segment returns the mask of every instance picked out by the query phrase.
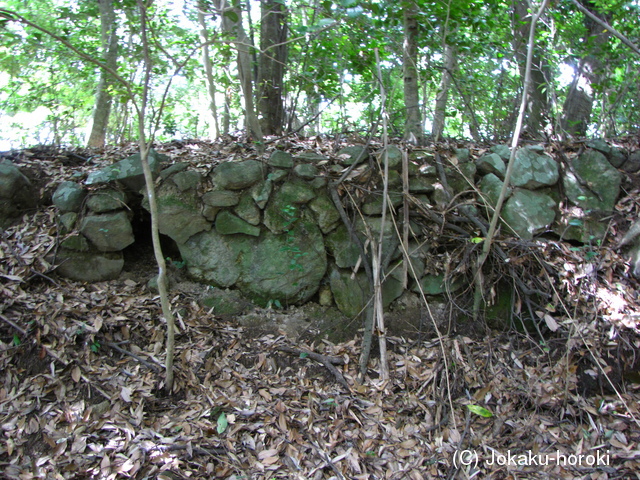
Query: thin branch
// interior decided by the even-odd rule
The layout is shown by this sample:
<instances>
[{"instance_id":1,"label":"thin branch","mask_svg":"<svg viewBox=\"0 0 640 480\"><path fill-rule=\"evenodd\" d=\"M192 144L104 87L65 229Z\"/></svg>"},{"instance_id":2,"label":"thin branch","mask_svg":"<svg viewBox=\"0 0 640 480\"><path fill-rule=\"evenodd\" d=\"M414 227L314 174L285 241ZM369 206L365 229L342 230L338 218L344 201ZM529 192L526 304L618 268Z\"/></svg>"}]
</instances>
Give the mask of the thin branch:
<instances>
[{"instance_id":1,"label":"thin branch","mask_svg":"<svg viewBox=\"0 0 640 480\"><path fill-rule=\"evenodd\" d=\"M595 15L576 0L570 0L578 9L592 20L597 23L604 28L609 31L623 43L627 46L637 54L640 55L640 48L632 42L625 36L619 32L602 19Z\"/></svg>"}]
</instances>

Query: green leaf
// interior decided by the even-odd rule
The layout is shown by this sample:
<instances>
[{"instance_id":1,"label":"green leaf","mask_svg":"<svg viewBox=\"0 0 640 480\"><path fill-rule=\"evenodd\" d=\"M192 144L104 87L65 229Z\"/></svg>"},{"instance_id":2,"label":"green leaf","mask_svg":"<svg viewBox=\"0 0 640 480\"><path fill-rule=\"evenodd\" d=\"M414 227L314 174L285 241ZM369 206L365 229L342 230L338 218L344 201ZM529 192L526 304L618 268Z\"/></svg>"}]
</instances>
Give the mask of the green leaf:
<instances>
[{"instance_id":1,"label":"green leaf","mask_svg":"<svg viewBox=\"0 0 640 480\"><path fill-rule=\"evenodd\" d=\"M483 417L488 418L489 418L493 417L493 413L488 410L480 406L476 405L467 405L467 407L471 412Z\"/></svg>"},{"instance_id":2,"label":"green leaf","mask_svg":"<svg viewBox=\"0 0 640 480\"><path fill-rule=\"evenodd\" d=\"M237 23L239 19L239 18L238 14L234 11L233 10L229 10L225 12L224 13L223 15L229 18L232 22Z\"/></svg>"},{"instance_id":3,"label":"green leaf","mask_svg":"<svg viewBox=\"0 0 640 480\"><path fill-rule=\"evenodd\" d=\"M478 244L483 242L484 240L484 238L480 237L474 237L470 239L471 243Z\"/></svg>"},{"instance_id":4,"label":"green leaf","mask_svg":"<svg viewBox=\"0 0 640 480\"><path fill-rule=\"evenodd\" d=\"M301 352L299 356L301 358L305 358L309 357L309 354L306 352Z\"/></svg>"},{"instance_id":5,"label":"green leaf","mask_svg":"<svg viewBox=\"0 0 640 480\"><path fill-rule=\"evenodd\" d=\"M217 420L217 432L218 434L222 434L227 428L228 427L228 423L227 418L224 412L219 415L219 416Z\"/></svg>"},{"instance_id":6,"label":"green leaf","mask_svg":"<svg viewBox=\"0 0 640 480\"><path fill-rule=\"evenodd\" d=\"M582 220L577 218L573 218L567 223L571 226L574 226L579 227L583 226L583 222Z\"/></svg>"},{"instance_id":7,"label":"green leaf","mask_svg":"<svg viewBox=\"0 0 640 480\"><path fill-rule=\"evenodd\" d=\"M17 346L21 345L21 342L19 337L16 333L15 335L14 333L12 342L13 346Z\"/></svg>"}]
</instances>

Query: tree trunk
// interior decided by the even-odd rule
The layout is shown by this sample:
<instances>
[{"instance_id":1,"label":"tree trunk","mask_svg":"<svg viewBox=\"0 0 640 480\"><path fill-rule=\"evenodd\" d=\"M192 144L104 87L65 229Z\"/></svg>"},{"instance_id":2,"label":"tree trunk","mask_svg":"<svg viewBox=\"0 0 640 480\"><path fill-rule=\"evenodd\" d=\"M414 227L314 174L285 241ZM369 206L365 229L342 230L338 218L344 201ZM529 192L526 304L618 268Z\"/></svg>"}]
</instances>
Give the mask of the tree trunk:
<instances>
[{"instance_id":1,"label":"tree trunk","mask_svg":"<svg viewBox=\"0 0 640 480\"><path fill-rule=\"evenodd\" d=\"M445 43L444 56L444 62L440 87L437 93L436 97L434 117L432 131L433 140L437 142L440 138L443 132L445 126L446 108L450 86L452 81L452 74L455 67L456 57L455 47Z\"/></svg>"},{"instance_id":2,"label":"tree trunk","mask_svg":"<svg viewBox=\"0 0 640 480\"><path fill-rule=\"evenodd\" d=\"M205 81L209 97L210 103L209 109L212 117L213 122L210 128L210 136L213 141L218 137L220 130L215 97L216 91L212 65L210 57L209 44L208 46L209 38L208 31L205 19L204 12L206 5L204 1L200 0L198 7L198 21L200 25L200 39L203 44L202 53L203 64L205 72Z\"/></svg>"},{"instance_id":3,"label":"tree trunk","mask_svg":"<svg viewBox=\"0 0 640 480\"><path fill-rule=\"evenodd\" d=\"M541 137L548 123L551 102L549 85L547 80L550 76L550 69L548 63L541 55L538 46L534 52L531 68L530 87L527 93L527 114L525 130L528 134L534 137ZM513 4L513 38L514 50L522 78L524 78L527 53L527 46L531 20L531 16L529 12L529 2L525 0L516 0Z\"/></svg>"},{"instance_id":4,"label":"tree trunk","mask_svg":"<svg viewBox=\"0 0 640 480\"><path fill-rule=\"evenodd\" d=\"M263 138L262 130L255 111L253 95L252 64L249 39L242 25L242 9L238 6L229 6L227 0L215 0L215 5L221 16L222 30L232 34L237 52L237 65L239 78L244 98L245 114L245 125L248 134L254 142L261 143Z\"/></svg>"},{"instance_id":5,"label":"tree trunk","mask_svg":"<svg viewBox=\"0 0 640 480\"><path fill-rule=\"evenodd\" d=\"M414 1L409 1L404 4L403 15L404 27L403 64L404 84L405 120L405 132L404 136L407 141L414 143L418 145L422 145L424 141L419 101L419 86L417 66L418 58L418 30L419 28L417 20L418 9Z\"/></svg>"},{"instance_id":6,"label":"tree trunk","mask_svg":"<svg viewBox=\"0 0 640 480\"><path fill-rule=\"evenodd\" d=\"M87 145L90 147L104 147L106 138L106 134L111 110L112 96L109 90L113 83L111 76L107 71L101 70L99 82L96 97L92 127ZM102 47L106 65L113 70L117 70L118 43L116 17L112 0L98 0L98 4L100 12L102 36Z\"/></svg>"},{"instance_id":7,"label":"tree trunk","mask_svg":"<svg viewBox=\"0 0 640 480\"><path fill-rule=\"evenodd\" d=\"M600 48L608 39L610 35L609 31L603 28L598 23L585 16L585 25L588 31L585 43L592 45L590 53L582 59L579 66L576 70L573 82L568 92L563 108L563 114L561 122L561 127L566 134L573 136L585 136L589 125L594 98L592 85L600 83L604 76L604 67L599 57ZM608 22L607 18L602 17L594 8L594 2L584 0L580 2L595 15Z\"/></svg>"},{"instance_id":8,"label":"tree trunk","mask_svg":"<svg viewBox=\"0 0 640 480\"><path fill-rule=\"evenodd\" d=\"M285 43L287 38L287 10L283 2L275 0L262 0L261 5L261 24L260 45L261 53L259 62L258 85L258 109L261 115L261 127L265 135L282 135L285 119L283 100L283 79L288 52L288 48Z\"/></svg>"}]
</instances>

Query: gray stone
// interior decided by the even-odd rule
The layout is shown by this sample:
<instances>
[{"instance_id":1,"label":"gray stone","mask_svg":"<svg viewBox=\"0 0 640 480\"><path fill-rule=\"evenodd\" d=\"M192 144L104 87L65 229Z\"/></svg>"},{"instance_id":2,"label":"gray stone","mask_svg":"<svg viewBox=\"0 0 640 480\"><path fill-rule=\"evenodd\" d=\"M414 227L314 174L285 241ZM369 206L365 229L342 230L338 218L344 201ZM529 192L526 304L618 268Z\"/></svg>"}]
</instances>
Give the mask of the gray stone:
<instances>
[{"instance_id":1,"label":"gray stone","mask_svg":"<svg viewBox=\"0 0 640 480\"><path fill-rule=\"evenodd\" d=\"M395 170L389 170L388 173L388 184L389 188L394 188L394 190L397 186L400 191L402 188L402 178L401 173Z\"/></svg>"},{"instance_id":2,"label":"gray stone","mask_svg":"<svg viewBox=\"0 0 640 480\"><path fill-rule=\"evenodd\" d=\"M330 286L336 305L341 312L348 317L354 318L363 313L372 294L371 284L362 270L355 274L350 270L344 270L333 267L331 270L329 277ZM399 281L392 277L388 277L382 284L382 300L383 308L386 310L393 301L402 295L403 291L402 285Z\"/></svg>"},{"instance_id":3,"label":"gray stone","mask_svg":"<svg viewBox=\"0 0 640 480\"><path fill-rule=\"evenodd\" d=\"M287 152L279 150L275 150L271 155L268 161L267 160L268 165L275 167L286 168L292 168L294 165L293 158L291 154Z\"/></svg>"},{"instance_id":4,"label":"gray stone","mask_svg":"<svg viewBox=\"0 0 640 480\"><path fill-rule=\"evenodd\" d=\"M309 163L313 163L317 164L321 162L325 162L329 160L327 156L313 152L303 152L299 154L294 156L294 160L298 162Z\"/></svg>"},{"instance_id":5,"label":"gray stone","mask_svg":"<svg viewBox=\"0 0 640 480\"><path fill-rule=\"evenodd\" d=\"M227 207L234 206L238 204L240 200L240 194L237 192L229 190L216 190L205 193L202 197L203 203L210 206L215 207Z\"/></svg>"},{"instance_id":6,"label":"gray stone","mask_svg":"<svg viewBox=\"0 0 640 480\"><path fill-rule=\"evenodd\" d=\"M564 190L568 199L573 203L586 211L610 212L614 209L620 188L621 178L620 172L612 166L600 152L592 150L585 152L573 161L573 169L582 181L578 180L572 171L567 170L563 179Z\"/></svg>"},{"instance_id":7,"label":"gray stone","mask_svg":"<svg viewBox=\"0 0 640 480\"><path fill-rule=\"evenodd\" d=\"M76 235L71 235L63 240L60 244L61 247L65 249L83 252L87 252L91 249L88 240L83 235L75 234Z\"/></svg>"},{"instance_id":8,"label":"gray stone","mask_svg":"<svg viewBox=\"0 0 640 480\"><path fill-rule=\"evenodd\" d=\"M531 239L535 235L545 230L554 221L557 207L556 203L552 198L545 194L540 192L521 189L516 189L504 205L502 216L503 221L519 236L524 239Z\"/></svg>"},{"instance_id":9,"label":"gray stone","mask_svg":"<svg viewBox=\"0 0 640 480\"><path fill-rule=\"evenodd\" d=\"M225 210L219 213L216 218L215 225L217 233L225 235L238 234L243 234L256 237L260 235L260 228L250 224L238 217Z\"/></svg>"},{"instance_id":10,"label":"gray stone","mask_svg":"<svg viewBox=\"0 0 640 480\"><path fill-rule=\"evenodd\" d=\"M173 182L168 181L161 184L156 193L157 198L159 231L173 239L178 244L183 243L191 236L204 230L210 230L211 224L203 214L201 205L199 204L196 192L190 191L184 192L179 190ZM143 205L145 209L149 209L147 196L145 195Z\"/></svg>"},{"instance_id":11,"label":"gray stone","mask_svg":"<svg viewBox=\"0 0 640 480\"><path fill-rule=\"evenodd\" d=\"M318 290L327 268L327 261L322 234L314 222L303 217L293 224L289 232L278 235L266 231L251 255L242 256L242 274L237 286L251 300L261 305L265 305L271 300L279 300L282 305L303 303L309 300Z\"/></svg>"},{"instance_id":12,"label":"gray stone","mask_svg":"<svg viewBox=\"0 0 640 480\"><path fill-rule=\"evenodd\" d=\"M113 181L120 181L128 188L136 192L140 190L144 187L145 183L140 154L136 154L98 171L90 173L85 183L91 185L106 183ZM165 155L159 154L155 150L151 149L148 155L148 160L153 176L157 176L161 168L162 163L170 159Z\"/></svg>"},{"instance_id":13,"label":"gray stone","mask_svg":"<svg viewBox=\"0 0 640 480\"><path fill-rule=\"evenodd\" d=\"M545 151L545 149L543 145L529 145L525 147L523 147L531 151L539 154L543 154Z\"/></svg>"},{"instance_id":14,"label":"gray stone","mask_svg":"<svg viewBox=\"0 0 640 480\"><path fill-rule=\"evenodd\" d=\"M59 262L56 271L58 274L76 281L87 282L98 282L116 279L120 274L124 265L124 260L121 252L98 253L96 252L80 252L62 249L58 252L57 261Z\"/></svg>"},{"instance_id":15,"label":"gray stone","mask_svg":"<svg viewBox=\"0 0 640 480\"><path fill-rule=\"evenodd\" d=\"M342 165L349 166L354 163L359 164L369 159L369 155L364 146L356 145L352 146L345 147L340 150L336 154L339 160Z\"/></svg>"},{"instance_id":16,"label":"gray stone","mask_svg":"<svg viewBox=\"0 0 640 480\"><path fill-rule=\"evenodd\" d=\"M442 210L446 209L450 199L451 199L451 194L446 190L442 184L436 183L434 186L434 190L431 195L433 202L438 209Z\"/></svg>"},{"instance_id":17,"label":"gray stone","mask_svg":"<svg viewBox=\"0 0 640 480\"><path fill-rule=\"evenodd\" d=\"M276 234L284 232L291 223L300 216L299 209L299 205L307 203L316 197L316 192L307 185L303 183L297 183L285 182L276 192L272 197L264 211L264 223L270 231Z\"/></svg>"},{"instance_id":18,"label":"gray stone","mask_svg":"<svg viewBox=\"0 0 640 480\"><path fill-rule=\"evenodd\" d=\"M485 175L480 182L479 186L481 193L485 196L486 200L490 206L495 207L502 189L504 182L495 175L491 173L492 174ZM506 198L507 198L511 195L512 189L510 186L507 191Z\"/></svg>"},{"instance_id":19,"label":"gray stone","mask_svg":"<svg viewBox=\"0 0 640 480\"><path fill-rule=\"evenodd\" d=\"M640 150L638 150L629 155L628 159L623 163L622 168L625 172L630 173L637 173L640 169Z\"/></svg>"},{"instance_id":20,"label":"gray stone","mask_svg":"<svg viewBox=\"0 0 640 480\"><path fill-rule=\"evenodd\" d=\"M424 271L425 265L424 259L415 256L411 256L410 261L411 265L408 265L407 272L407 278L408 280L422 277ZM389 269L389 276L393 278L399 282L401 282L403 278L403 270L404 258L401 259L392 264Z\"/></svg>"},{"instance_id":21,"label":"gray stone","mask_svg":"<svg viewBox=\"0 0 640 480\"><path fill-rule=\"evenodd\" d=\"M362 212L366 215L382 215L383 201L382 191L372 193L361 206ZM387 205L391 204L394 208L400 206L403 201L403 197L401 193L395 192L389 192L388 196Z\"/></svg>"},{"instance_id":22,"label":"gray stone","mask_svg":"<svg viewBox=\"0 0 640 480\"><path fill-rule=\"evenodd\" d=\"M186 243L179 246L182 257L186 263L190 275L199 280L221 287L237 286L250 300L264 306L270 301L278 300L282 305L304 302L311 298L317 291L326 271L327 261L321 233L315 223L301 219L293 224L289 233L277 235L267 231L262 233L259 239L243 235L222 235L214 230L200 233L190 238Z\"/></svg>"},{"instance_id":23,"label":"gray stone","mask_svg":"<svg viewBox=\"0 0 640 480\"><path fill-rule=\"evenodd\" d=\"M445 170L449 187L456 193L471 190L475 184L474 179L477 169L477 168L474 162L467 162L459 164L455 167L446 167Z\"/></svg>"},{"instance_id":24,"label":"gray stone","mask_svg":"<svg viewBox=\"0 0 640 480\"><path fill-rule=\"evenodd\" d=\"M551 186L556 184L559 178L559 171L557 162L547 155L543 154L541 155L529 148L522 148L517 151L513 167L511 179L511 184L516 187L521 187L529 189L534 189L546 186Z\"/></svg>"},{"instance_id":25,"label":"gray stone","mask_svg":"<svg viewBox=\"0 0 640 480\"><path fill-rule=\"evenodd\" d=\"M240 190L251 186L257 183L262 179L265 172L263 165L259 162L254 160L248 160L241 162L226 162L219 164L211 174L211 178L214 185L219 189Z\"/></svg>"},{"instance_id":26,"label":"gray stone","mask_svg":"<svg viewBox=\"0 0 640 480\"><path fill-rule=\"evenodd\" d=\"M401 168L402 162L402 158L403 154L401 150L397 146L393 145L388 145L386 153L388 164L389 169ZM385 153L382 149L378 154L379 161L381 166L384 167L384 163Z\"/></svg>"},{"instance_id":27,"label":"gray stone","mask_svg":"<svg viewBox=\"0 0 640 480\"><path fill-rule=\"evenodd\" d=\"M584 244L604 239L608 229L608 221L602 221L594 215L585 215L580 218L569 216L563 218L554 226L553 230L560 236L562 240L576 240Z\"/></svg>"},{"instance_id":28,"label":"gray stone","mask_svg":"<svg viewBox=\"0 0 640 480\"><path fill-rule=\"evenodd\" d=\"M371 294L371 286L363 270L355 274L350 270L344 270L336 268L332 268L329 277L330 287L337 307L343 314L350 318L354 318L364 313L369 298Z\"/></svg>"},{"instance_id":29,"label":"gray stone","mask_svg":"<svg viewBox=\"0 0 640 480\"><path fill-rule=\"evenodd\" d=\"M416 177L409 177L409 191L412 193L432 193L435 189L434 184L435 182L433 178L425 176L420 176Z\"/></svg>"},{"instance_id":30,"label":"gray stone","mask_svg":"<svg viewBox=\"0 0 640 480\"><path fill-rule=\"evenodd\" d=\"M90 240L93 245L101 252L108 252L119 251L125 248L134 242L134 238L132 230L131 224L125 212L121 211L116 213L111 213L96 215L89 215L82 220L80 228L81 233Z\"/></svg>"},{"instance_id":31,"label":"gray stone","mask_svg":"<svg viewBox=\"0 0 640 480\"><path fill-rule=\"evenodd\" d=\"M324 188L327 186L328 182L327 177L321 176L323 177L317 177L312 180L309 184L313 189L319 189Z\"/></svg>"},{"instance_id":32,"label":"gray stone","mask_svg":"<svg viewBox=\"0 0 640 480\"><path fill-rule=\"evenodd\" d=\"M203 205L202 214L207 221L212 223L215 219L215 218L221 209L220 207L215 207L208 205L204 204L206 205Z\"/></svg>"},{"instance_id":33,"label":"gray stone","mask_svg":"<svg viewBox=\"0 0 640 480\"><path fill-rule=\"evenodd\" d=\"M261 209L264 209L271 195L273 188L273 181L271 178L267 178L266 182L257 184L252 188L250 193L257 206ZM271 174L268 176L271 177Z\"/></svg>"},{"instance_id":34,"label":"gray stone","mask_svg":"<svg viewBox=\"0 0 640 480\"><path fill-rule=\"evenodd\" d=\"M252 225L259 225L261 218L261 212L260 210L251 196L250 193L247 192L242 195L238 204L234 210L235 214L239 217L247 222Z\"/></svg>"},{"instance_id":35,"label":"gray stone","mask_svg":"<svg viewBox=\"0 0 640 480\"><path fill-rule=\"evenodd\" d=\"M179 172L172 176L171 179L176 185L180 191L195 190L200 184L202 180L202 176L199 172L190 170L192 171L185 171Z\"/></svg>"},{"instance_id":36,"label":"gray stone","mask_svg":"<svg viewBox=\"0 0 640 480\"><path fill-rule=\"evenodd\" d=\"M86 190L76 182L66 181L59 184L52 196L53 204L59 209L61 213L72 212L79 213L87 194Z\"/></svg>"},{"instance_id":37,"label":"gray stone","mask_svg":"<svg viewBox=\"0 0 640 480\"><path fill-rule=\"evenodd\" d=\"M289 171L285 170L275 170L270 173L269 174L267 178L271 181L274 182L278 182L284 179L289 176Z\"/></svg>"},{"instance_id":38,"label":"gray stone","mask_svg":"<svg viewBox=\"0 0 640 480\"><path fill-rule=\"evenodd\" d=\"M587 146L596 150L602 153L606 156L611 152L611 148L609 144L605 140L601 139L591 139L586 142Z\"/></svg>"},{"instance_id":39,"label":"gray stone","mask_svg":"<svg viewBox=\"0 0 640 480\"><path fill-rule=\"evenodd\" d=\"M498 154L501 158L503 160L506 162L510 159L511 149L506 145L494 145L488 150L492 153Z\"/></svg>"},{"instance_id":40,"label":"gray stone","mask_svg":"<svg viewBox=\"0 0 640 480\"><path fill-rule=\"evenodd\" d=\"M294 173L301 178L308 180L313 180L318 174L318 168L311 164L299 164L294 167Z\"/></svg>"},{"instance_id":41,"label":"gray stone","mask_svg":"<svg viewBox=\"0 0 640 480\"><path fill-rule=\"evenodd\" d=\"M324 235L334 229L340 222L340 216L333 202L326 193L319 194L319 195L309 203L309 207L314 214L318 225Z\"/></svg>"},{"instance_id":42,"label":"gray stone","mask_svg":"<svg viewBox=\"0 0 640 480\"><path fill-rule=\"evenodd\" d=\"M162 170L159 175L164 180L172 175L185 170L189 167L190 164L186 162L179 162L181 163L176 163Z\"/></svg>"},{"instance_id":43,"label":"gray stone","mask_svg":"<svg viewBox=\"0 0 640 480\"><path fill-rule=\"evenodd\" d=\"M360 251L355 242L351 239L347 229L344 225L339 225L336 229L329 233L325 238L325 244L330 255L333 256L336 265L341 268L350 268L355 266L360 256Z\"/></svg>"},{"instance_id":44,"label":"gray stone","mask_svg":"<svg viewBox=\"0 0 640 480\"><path fill-rule=\"evenodd\" d=\"M460 287L460 283L456 282L452 283L446 280L445 275L443 274L434 275L430 274L423 277L417 282L411 290L419 294L421 289L425 295L441 295L448 292L452 292L456 290Z\"/></svg>"},{"instance_id":45,"label":"gray stone","mask_svg":"<svg viewBox=\"0 0 640 480\"><path fill-rule=\"evenodd\" d=\"M470 161L470 150L467 148L456 148L454 152L455 156L457 159L459 163L465 163Z\"/></svg>"},{"instance_id":46,"label":"gray stone","mask_svg":"<svg viewBox=\"0 0 640 480\"><path fill-rule=\"evenodd\" d=\"M126 196L124 192L110 189L108 190L104 190L92 192L87 199L86 204L91 211L95 213L102 213L122 209L126 206Z\"/></svg>"},{"instance_id":47,"label":"gray stone","mask_svg":"<svg viewBox=\"0 0 640 480\"><path fill-rule=\"evenodd\" d=\"M607 157L609 161L614 168L620 168L627 160L627 154L623 151L617 148L612 148L611 154Z\"/></svg>"},{"instance_id":48,"label":"gray stone","mask_svg":"<svg viewBox=\"0 0 640 480\"><path fill-rule=\"evenodd\" d=\"M73 230L75 226L76 222L78 218L78 214L74 212L68 212L63 214L59 218L59 227L60 231L58 232L62 235L65 235Z\"/></svg>"},{"instance_id":49,"label":"gray stone","mask_svg":"<svg viewBox=\"0 0 640 480\"><path fill-rule=\"evenodd\" d=\"M621 167L625 162L627 158L626 154L618 148L612 147L603 139L593 139L588 141L587 141L586 145L591 148L598 151L603 154L604 154L613 167L617 168ZM638 167L640 170L640 165Z\"/></svg>"},{"instance_id":50,"label":"gray stone","mask_svg":"<svg viewBox=\"0 0 640 480\"><path fill-rule=\"evenodd\" d=\"M239 262L240 255L252 253L256 243L256 238L242 235L235 236L218 234L214 229L209 231L201 232L191 237L184 243L178 245L182 259L186 263L189 274L196 280L219 287L231 287L239 280L241 266Z\"/></svg>"},{"instance_id":51,"label":"gray stone","mask_svg":"<svg viewBox=\"0 0 640 480\"><path fill-rule=\"evenodd\" d=\"M429 165L423 165L419 167L418 175L419 174L420 175L432 177L437 177L437 169L435 165L427 164Z\"/></svg>"},{"instance_id":52,"label":"gray stone","mask_svg":"<svg viewBox=\"0 0 640 480\"><path fill-rule=\"evenodd\" d=\"M387 217L384 224L384 230L382 227L382 217L365 217L363 221L363 217L359 217L354 224L354 230L364 245L367 238L367 229L375 240L377 242L379 241L381 232L382 230L383 258L389 256L393 260L399 252L397 248L397 235L392 221ZM390 252L392 248L395 252Z\"/></svg>"},{"instance_id":53,"label":"gray stone","mask_svg":"<svg viewBox=\"0 0 640 480\"><path fill-rule=\"evenodd\" d=\"M497 153L491 153L480 158L476 161L476 165L481 173L486 174L492 173L501 179L504 179L506 168L505 162L503 160Z\"/></svg>"}]
</instances>

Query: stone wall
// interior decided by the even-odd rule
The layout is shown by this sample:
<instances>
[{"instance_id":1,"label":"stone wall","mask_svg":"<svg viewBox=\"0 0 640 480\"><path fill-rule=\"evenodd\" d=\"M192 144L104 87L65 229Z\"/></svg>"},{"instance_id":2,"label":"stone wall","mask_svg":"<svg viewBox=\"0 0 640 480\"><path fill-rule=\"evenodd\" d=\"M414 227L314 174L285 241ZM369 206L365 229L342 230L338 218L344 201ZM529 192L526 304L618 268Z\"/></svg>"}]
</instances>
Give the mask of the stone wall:
<instances>
[{"instance_id":1,"label":"stone wall","mask_svg":"<svg viewBox=\"0 0 640 480\"><path fill-rule=\"evenodd\" d=\"M150 161L157 179L160 231L175 242L191 278L216 287L238 289L256 304L301 304L315 297L325 304L335 303L346 316L356 316L368 301L370 288L358 249L333 202L330 185L348 168L353 169L338 191L355 234L365 243L369 234L377 239L381 231L382 187L376 160L382 157L382 151L368 152L361 146L347 147L330 158L314 153L291 154L277 149L264 159L223 162L207 173L190 167L185 163L170 164L170 159L152 151ZM619 193L622 175L619 169L631 171L640 169L639 152L629 155L601 141L593 141L570 162L549 156L541 146L522 147L516 154L509 196L503 210L504 227L525 240L549 231L561 238L586 242L603 237L607 225L599 219L611 213ZM145 207L144 184L138 158L134 156L90 175L84 183L62 182L52 198L60 213L59 272L73 279L90 282L116 278L124 266L122 251L136 241L130 219L140 204ZM465 204L473 216L487 219L500 191L510 152L507 146L496 146L474 159L465 148L443 154L445 182L438 174L433 152L416 150L409 154L409 191L413 212L430 212L443 219L459 216L456 202ZM421 233L420 221L409 224L414 234L407 249L411 260L409 289L418 290L419 284L427 295L437 295L463 286L440 271L425 268L432 248ZM383 234L383 252L388 264L382 293L387 306L402 294L402 257L393 223L387 220ZM389 202L397 209L403 206L402 151L391 145L386 152L389 164Z\"/></svg>"}]
</instances>

